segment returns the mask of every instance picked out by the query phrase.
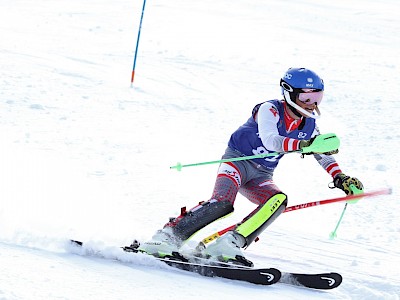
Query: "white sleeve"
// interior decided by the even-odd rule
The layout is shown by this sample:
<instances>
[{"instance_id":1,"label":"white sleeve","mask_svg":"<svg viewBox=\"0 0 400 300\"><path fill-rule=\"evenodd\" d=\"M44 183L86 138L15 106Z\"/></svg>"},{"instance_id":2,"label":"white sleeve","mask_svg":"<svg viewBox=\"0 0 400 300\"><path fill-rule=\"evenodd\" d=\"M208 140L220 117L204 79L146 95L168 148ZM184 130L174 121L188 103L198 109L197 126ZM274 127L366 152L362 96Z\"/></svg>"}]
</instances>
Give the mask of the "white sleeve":
<instances>
[{"instance_id":1,"label":"white sleeve","mask_svg":"<svg viewBox=\"0 0 400 300\"><path fill-rule=\"evenodd\" d=\"M300 140L298 139L281 136L279 133L277 124L280 122L280 118L279 113L277 109L273 104L269 102L264 102L260 107L258 113L256 117L256 121L258 124L258 128L259 136L264 146L267 150L279 152L288 152L295 151L299 150L300 146ZM313 131L313 135L318 133L318 130Z\"/></svg>"},{"instance_id":2,"label":"white sleeve","mask_svg":"<svg viewBox=\"0 0 400 300\"><path fill-rule=\"evenodd\" d=\"M258 124L259 137L266 149L279 152L283 151L283 142L285 137L279 135L277 124L280 119L279 113L277 109L273 104L269 102L264 102L260 107L256 116L255 120Z\"/></svg>"}]
</instances>

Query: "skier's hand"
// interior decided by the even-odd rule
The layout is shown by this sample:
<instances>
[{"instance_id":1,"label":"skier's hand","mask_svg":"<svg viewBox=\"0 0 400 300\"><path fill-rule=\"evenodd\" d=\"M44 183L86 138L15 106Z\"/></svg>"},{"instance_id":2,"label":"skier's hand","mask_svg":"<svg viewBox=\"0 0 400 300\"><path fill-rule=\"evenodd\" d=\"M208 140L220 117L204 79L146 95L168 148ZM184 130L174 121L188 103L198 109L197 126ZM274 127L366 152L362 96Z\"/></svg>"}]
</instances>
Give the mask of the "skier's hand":
<instances>
[{"instance_id":1,"label":"skier's hand","mask_svg":"<svg viewBox=\"0 0 400 300\"><path fill-rule=\"evenodd\" d=\"M304 153L304 150L303 149L310 146L312 143L314 139L313 137L311 140L301 140L299 146L299 150L302 150L302 153Z\"/></svg>"},{"instance_id":2,"label":"skier's hand","mask_svg":"<svg viewBox=\"0 0 400 300\"><path fill-rule=\"evenodd\" d=\"M340 174L336 175L333 181L335 187L340 189L344 191L346 195L350 195L359 194L363 192L363 185L360 180L356 178L348 176L343 173L338 173Z\"/></svg>"},{"instance_id":3,"label":"skier's hand","mask_svg":"<svg viewBox=\"0 0 400 300\"><path fill-rule=\"evenodd\" d=\"M330 151L322 153L322 154L327 155L331 155L336 154L340 151L337 149Z\"/></svg>"},{"instance_id":4,"label":"skier's hand","mask_svg":"<svg viewBox=\"0 0 400 300\"><path fill-rule=\"evenodd\" d=\"M302 154L323 154L330 155L338 153L338 148L340 144L338 137L334 134L322 134L324 135L319 135L308 140L301 140L299 145L299 149L300 149Z\"/></svg>"}]
</instances>

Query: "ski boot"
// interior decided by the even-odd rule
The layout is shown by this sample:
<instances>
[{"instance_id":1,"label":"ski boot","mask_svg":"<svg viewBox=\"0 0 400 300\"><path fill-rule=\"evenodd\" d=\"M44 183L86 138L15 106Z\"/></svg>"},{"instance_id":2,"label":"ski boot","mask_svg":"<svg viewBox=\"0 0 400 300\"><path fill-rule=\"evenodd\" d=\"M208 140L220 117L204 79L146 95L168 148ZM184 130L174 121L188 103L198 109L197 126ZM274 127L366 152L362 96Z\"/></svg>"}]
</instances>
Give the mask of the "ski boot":
<instances>
[{"instance_id":1,"label":"ski boot","mask_svg":"<svg viewBox=\"0 0 400 300\"><path fill-rule=\"evenodd\" d=\"M249 260L245 258L241 250L241 249L245 244L245 238L240 234L234 231L230 231L220 237L212 244L203 250L203 256L208 258L212 258L216 259L221 262L242 266L249 267L253 267L253 263Z\"/></svg>"},{"instance_id":2,"label":"ski boot","mask_svg":"<svg viewBox=\"0 0 400 300\"><path fill-rule=\"evenodd\" d=\"M177 238L173 234L171 228L167 227L157 231L153 236L151 240L144 243L140 245L137 249L137 251L161 258L171 258L176 256L176 253L179 253L179 248L182 242Z\"/></svg>"}]
</instances>

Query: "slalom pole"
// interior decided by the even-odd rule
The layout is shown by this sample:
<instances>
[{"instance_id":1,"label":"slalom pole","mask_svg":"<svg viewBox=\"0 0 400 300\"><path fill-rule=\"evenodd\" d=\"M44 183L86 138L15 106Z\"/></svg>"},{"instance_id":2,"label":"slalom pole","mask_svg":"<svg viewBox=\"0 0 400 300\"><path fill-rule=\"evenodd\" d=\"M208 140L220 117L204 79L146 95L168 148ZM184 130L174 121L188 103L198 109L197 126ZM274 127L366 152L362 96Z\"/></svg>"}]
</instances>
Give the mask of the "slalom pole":
<instances>
[{"instance_id":1,"label":"slalom pole","mask_svg":"<svg viewBox=\"0 0 400 300\"><path fill-rule=\"evenodd\" d=\"M315 201L297 205L287 207L283 212L284 213L311 207L328 204L346 201L346 205L351 202L360 200L362 198L372 197L382 195L388 195L392 193L392 188L384 188L384 189L368 192L341 197L323 200ZM236 224L228 227L222 230L212 234L203 239L199 244L204 246L214 240L218 238L227 232L234 229L236 226ZM344 210L341 215L344 216Z\"/></svg>"},{"instance_id":2,"label":"slalom pole","mask_svg":"<svg viewBox=\"0 0 400 300\"><path fill-rule=\"evenodd\" d=\"M229 162L247 160L258 158L261 158L273 156L277 156L290 153L301 153L301 150L293 150L295 151L280 152L276 152L259 154L255 155L238 157L225 159L210 161L187 164L182 165L179 161L175 166L170 166L170 169L177 169L177 171L181 171L182 168L187 167L198 166L212 164Z\"/></svg>"},{"instance_id":3,"label":"slalom pole","mask_svg":"<svg viewBox=\"0 0 400 300\"><path fill-rule=\"evenodd\" d=\"M145 8L146 0L144 0L141 14L140 22L138 32L136 47L134 56L134 60L133 65L131 79L131 86L132 88L133 84L135 72L136 61L138 49L140 37L142 24L144 12Z\"/></svg>"},{"instance_id":4,"label":"slalom pole","mask_svg":"<svg viewBox=\"0 0 400 300\"><path fill-rule=\"evenodd\" d=\"M337 237L337 233L336 233L343 218L349 202L346 202L342 212L336 225L334 230L330 233L330 239L333 239ZM351 183L350 188L354 195L359 195L363 194L363 191L358 189L352 184ZM359 200L353 200L352 203L355 203Z\"/></svg>"}]
</instances>

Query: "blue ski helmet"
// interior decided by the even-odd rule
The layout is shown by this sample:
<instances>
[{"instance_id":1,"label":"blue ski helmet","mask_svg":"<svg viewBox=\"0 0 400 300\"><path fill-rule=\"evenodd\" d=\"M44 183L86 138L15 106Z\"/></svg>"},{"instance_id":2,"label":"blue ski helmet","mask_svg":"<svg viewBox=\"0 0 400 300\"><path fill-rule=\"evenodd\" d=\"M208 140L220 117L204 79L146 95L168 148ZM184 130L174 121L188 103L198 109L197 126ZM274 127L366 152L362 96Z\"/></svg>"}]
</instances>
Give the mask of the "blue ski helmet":
<instances>
[{"instance_id":1,"label":"blue ski helmet","mask_svg":"<svg viewBox=\"0 0 400 300\"><path fill-rule=\"evenodd\" d=\"M301 116L297 110L304 112L296 103L296 98L299 93L310 92L317 92L324 91L324 82L316 73L311 70L304 68L289 68L281 79L280 84L285 100L289 105L290 108L296 115ZM308 113L304 113L313 118L319 117Z\"/></svg>"}]
</instances>

